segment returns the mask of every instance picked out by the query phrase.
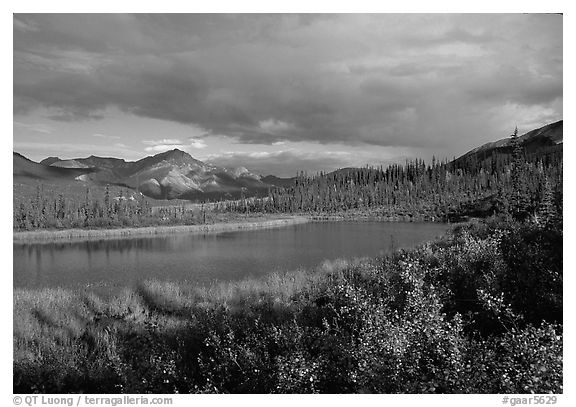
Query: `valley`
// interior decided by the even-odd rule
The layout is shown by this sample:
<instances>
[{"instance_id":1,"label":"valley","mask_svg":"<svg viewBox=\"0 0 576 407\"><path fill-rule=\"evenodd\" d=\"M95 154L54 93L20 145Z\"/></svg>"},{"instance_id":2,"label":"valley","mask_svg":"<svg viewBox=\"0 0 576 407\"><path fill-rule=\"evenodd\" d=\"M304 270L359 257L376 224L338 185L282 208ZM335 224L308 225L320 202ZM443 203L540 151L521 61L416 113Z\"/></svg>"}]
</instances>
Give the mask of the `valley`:
<instances>
[{"instance_id":1,"label":"valley","mask_svg":"<svg viewBox=\"0 0 576 407\"><path fill-rule=\"evenodd\" d=\"M514 211L521 212L525 216L535 213L547 187L557 202L561 201L563 125L560 121L529 132L513 141L511 137L479 147L453 160L434 160L429 165L418 159L385 167L344 168L329 173L283 179L271 175L263 177L252 173L245 168L227 169L208 165L179 150L168 151L133 162L112 158L92 157L67 160L50 157L38 164L14 152L13 196L15 232L39 229L104 229L124 227L161 227L238 222L247 217L272 218L278 214L304 216L313 219L365 219L399 221L431 221L450 222ZM512 196L517 188L521 198L516 208L512 207ZM521 153L514 152L513 142L521 149ZM523 164L515 164L520 158Z\"/></svg>"}]
</instances>

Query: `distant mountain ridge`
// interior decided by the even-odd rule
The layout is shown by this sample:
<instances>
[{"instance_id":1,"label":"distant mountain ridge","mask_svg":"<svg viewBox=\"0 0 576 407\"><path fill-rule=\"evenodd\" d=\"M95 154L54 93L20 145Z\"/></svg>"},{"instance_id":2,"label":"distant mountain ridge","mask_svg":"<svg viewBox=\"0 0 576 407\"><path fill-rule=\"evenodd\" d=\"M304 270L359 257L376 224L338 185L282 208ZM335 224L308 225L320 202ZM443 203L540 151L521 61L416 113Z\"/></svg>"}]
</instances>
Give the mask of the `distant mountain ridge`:
<instances>
[{"instance_id":1,"label":"distant mountain ridge","mask_svg":"<svg viewBox=\"0 0 576 407\"><path fill-rule=\"evenodd\" d=\"M49 157L40 163L36 163L14 152L14 177L20 179L27 178L39 180L77 181L99 185L111 184L124 186L137 190L150 197L160 199L182 199L234 197L253 195L267 191L273 184L263 182L260 176L252 173L244 167L228 169L207 164L194 158L184 151L174 149L132 162L117 158L92 156L88 157L63 160L57 157Z\"/></svg>"},{"instance_id":2,"label":"distant mountain ridge","mask_svg":"<svg viewBox=\"0 0 576 407\"><path fill-rule=\"evenodd\" d=\"M14 151L13 156L13 179L20 181L32 179L38 181L68 182L73 181L76 177L88 174L94 170L90 169L85 169L63 168L55 166L49 166L37 163Z\"/></svg>"},{"instance_id":3,"label":"distant mountain ridge","mask_svg":"<svg viewBox=\"0 0 576 407\"><path fill-rule=\"evenodd\" d=\"M53 163L60 161L63 161L58 157L49 157L45 159L44 159L38 163L40 164L49 166L50 165Z\"/></svg>"},{"instance_id":4,"label":"distant mountain ridge","mask_svg":"<svg viewBox=\"0 0 576 407\"><path fill-rule=\"evenodd\" d=\"M264 177L263 178L262 176L261 181L267 184L278 187L286 188L291 186L295 184L296 177L286 178L281 178L273 175L269 175Z\"/></svg>"},{"instance_id":5,"label":"distant mountain ridge","mask_svg":"<svg viewBox=\"0 0 576 407\"><path fill-rule=\"evenodd\" d=\"M61 183L72 182L100 185L112 184L131 188L155 199L204 199L237 198L241 196L264 195L270 187L287 188L295 184L295 178L280 178L273 175L262 177L251 172L244 167L228 169L205 163L178 149L174 149L135 161L128 161L118 158L93 156L63 160L57 157L49 157L37 163L15 152L13 159L13 178L21 182L29 182L48 181ZM562 149L563 141L563 121L559 121L531 131L518 137L527 154L544 154ZM512 149L509 137L480 146L455 159L453 163L478 166L495 155L510 154ZM336 171L349 171L353 169L345 168Z\"/></svg>"},{"instance_id":6,"label":"distant mountain ridge","mask_svg":"<svg viewBox=\"0 0 576 407\"><path fill-rule=\"evenodd\" d=\"M563 120L558 121L530 131L517 137L526 154L540 154L544 155L548 152L553 152L563 149ZM487 143L472 150L466 153L455 160L456 164L467 162L475 162L480 163L494 155L512 154L511 136L494 142Z\"/></svg>"}]
</instances>

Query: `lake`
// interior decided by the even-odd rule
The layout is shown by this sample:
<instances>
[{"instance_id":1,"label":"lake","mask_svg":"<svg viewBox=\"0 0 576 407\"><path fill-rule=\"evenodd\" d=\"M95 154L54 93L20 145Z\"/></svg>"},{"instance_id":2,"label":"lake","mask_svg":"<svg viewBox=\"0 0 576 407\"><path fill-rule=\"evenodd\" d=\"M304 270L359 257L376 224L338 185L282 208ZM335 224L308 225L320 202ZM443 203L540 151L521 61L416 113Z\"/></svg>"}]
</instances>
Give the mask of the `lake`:
<instances>
[{"instance_id":1,"label":"lake","mask_svg":"<svg viewBox=\"0 0 576 407\"><path fill-rule=\"evenodd\" d=\"M449 226L443 224L427 223L377 222L313 222L283 227L257 230L199 234L181 234L84 241L29 244L14 243L13 248L14 261L13 274L14 287L36 288L40 287L99 288L116 289L120 287L131 286L142 280L153 279L164 281L183 281L201 284L207 284L213 281L228 281L265 276L270 273L315 267L326 259L348 258L380 255L397 248L411 247L443 234Z\"/></svg>"}]
</instances>

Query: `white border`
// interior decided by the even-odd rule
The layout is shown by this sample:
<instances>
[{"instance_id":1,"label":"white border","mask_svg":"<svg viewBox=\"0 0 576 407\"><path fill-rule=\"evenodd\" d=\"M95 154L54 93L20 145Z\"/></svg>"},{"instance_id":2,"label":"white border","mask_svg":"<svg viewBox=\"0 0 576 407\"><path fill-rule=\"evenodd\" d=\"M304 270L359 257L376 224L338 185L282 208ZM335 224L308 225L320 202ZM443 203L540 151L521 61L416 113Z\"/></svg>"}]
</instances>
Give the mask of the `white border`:
<instances>
[{"instance_id":1,"label":"white border","mask_svg":"<svg viewBox=\"0 0 576 407\"><path fill-rule=\"evenodd\" d=\"M57 13L80 12L222 12L235 13L258 12L372 12L402 13L411 12L429 13L450 12L529 13L564 12L564 109L571 112L573 84L572 75L565 73L575 72L573 60L574 46L570 47L570 39L574 38L573 2L566 0L543 0L505 1L487 0L475 2L438 0L402 1L395 2L358 0L350 1L328 1L294 0L289 2L224 0L205 2L165 0L144 4L140 1L100 0L94 2L26 0L3 2L0 27L2 48L8 57L4 59L2 81L2 125L7 147L3 148L0 164L4 180L10 179L12 160L10 152L12 145L13 48L12 13L48 12ZM278 396L238 395L225 397L213 396L181 396L174 396L174 405L188 405L204 403L226 405L230 403L269 404L272 396L275 404L292 406L296 403L310 405L321 403L347 405L360 402L372 405L396 405L489 406L503 405L499 395L447 395L443 396L399 395L364 395L322 396L296 395ZM566 255L564 261L565 294L564 298L565 320L564 395L560 395L558 405L568 405L569 400L576 401L574 394L574 324L571 319L571 311L575 305L571 293L574 283L575 264L571 253L574 225L574 196L570 184L575 179L574 166L570 159L565 164L565 235L564 246ZM12 338L10 334L12 325L12 252L11 248L12 220L12 198L7 196L0 201L2 217L2 258L6 262L1 277L1 321L5 326L0 344L2 358L0 402L7 406L12 405ZM573 152L571 137L574 126L569 116L564 124L564 133L569 135L565 147L566 156L570 158Z\"/></svg>"}]
</instances>

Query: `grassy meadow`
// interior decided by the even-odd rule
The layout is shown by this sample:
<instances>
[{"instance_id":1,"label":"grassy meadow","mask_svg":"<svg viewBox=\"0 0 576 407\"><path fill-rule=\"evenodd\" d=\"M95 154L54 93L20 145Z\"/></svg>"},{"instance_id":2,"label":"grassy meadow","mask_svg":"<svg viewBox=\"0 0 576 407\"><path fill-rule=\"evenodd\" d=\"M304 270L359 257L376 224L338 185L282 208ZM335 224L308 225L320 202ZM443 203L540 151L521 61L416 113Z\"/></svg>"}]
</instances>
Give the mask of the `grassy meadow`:
<instances>
[{"instance_id":1,"label":"grassy meadow","mask_svg":"<svg viewBox=\"0 0 576 407\"><path fill-rule=\"evenodd\" d=\"M151 281L107 299L88 292L53 289L14 289L14 393L22 393L410 393L562 393L562 233L560 225L492 221L458 226L442 239L380 258L326 262L314 270L299 270L285 274L271 274L267 279L217 284L204 288Z\"/></svg>"}]
</instances>

